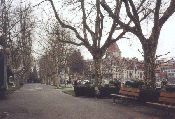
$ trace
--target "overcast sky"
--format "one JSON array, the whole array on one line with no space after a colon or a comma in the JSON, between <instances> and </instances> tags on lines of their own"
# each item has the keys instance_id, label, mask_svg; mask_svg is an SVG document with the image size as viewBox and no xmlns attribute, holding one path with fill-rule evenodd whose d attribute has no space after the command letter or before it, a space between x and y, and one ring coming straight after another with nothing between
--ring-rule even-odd
<instances>
[{"instance_id":1,"label":"overcast sky","mask_svg":"<svg viewBox=\"0 0 175 119\"><path fill-rule=\"evenodd\" d=\"M167 58L175 58L175 26L175 14L172 15L164 25L162 28L159 39L158 43L157 52L156 50L156 55L163 55L163 56L158 59L166 57ZM142 51L142 47L140 42L137 38L133 36L133 39L127 40L129 39L120 39L117 43L122 53L122 57L130 57L128 58L136 57L140 60L143 60L143 58L141 54L138 50ZM92 56L90 54L87 50L84 50L83 52L85 59L92 59ZM166 53L171 52L167 55L165 55L163 54L168 54Z\"/></svg>"},{"instance_id":2,"label":"overcast sky","mask_svg":"<svg viewBox=\"0 0 175 119\"><path fill-rule=\"evenodd\" d=\"M164 25L162 28L159 39L157 50L156 54L158 55L162 55L168 53L166 52L171 52L166 56L159 57L161 58L165 57L172 58L174 57L175 59L175 29L174 31L175 25L175 14L172 15ZM142 51L142 47L140 41L136 38L138 37L131 36L131 38L130 40L126 39L120 39L117 43L122 53L122 57L130 57L128 58L136 57L140 60L143 60L143 58L141 54L138 50ZM92 57L90 53L84 48L82 51L82 55L83 55L85 59L92 59ZM40 50L39 45L35 45L34 48L34 49L36 52ZM37 12L38 16L37 14L38 17L43 17L44 13ZM47 5L48 7L50 3L47 0ZM40 8L45 5L43 4L38 8ZM34 4L39 3L40 0L39 0Z\"/></svg>"}]
</instances>

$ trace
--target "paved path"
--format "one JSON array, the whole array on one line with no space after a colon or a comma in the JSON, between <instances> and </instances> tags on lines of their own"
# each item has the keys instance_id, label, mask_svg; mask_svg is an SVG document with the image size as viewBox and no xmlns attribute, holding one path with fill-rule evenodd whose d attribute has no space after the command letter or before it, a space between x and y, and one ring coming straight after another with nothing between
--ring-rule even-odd
<instances>
[{"instance_id":1,"label":"paved path","mask_svg":"<svg viewBox=\"0 0 175 119\"><path fill-rule=\"evenodd\" d=\"M121 104L117 104L113 105L112 103L112 99L98 99L90 98L74 97L70 95L64 94L60 89L56 89L52 86L48 86L43 84L25 84L20 90L16 91L12 94L10 96L7 100L1 100L0 103L0 113L7 112L8 116L7 116L3 119L147 119L151 119L152 118L157 119L158 117L155 118L154 112L150 113L152 110L148 108L147 111L143 111L142 112L143 108L138 108L138 106L122 106ZM149 115L152 114L154 115Z\"/></svg>"}]
</instances>

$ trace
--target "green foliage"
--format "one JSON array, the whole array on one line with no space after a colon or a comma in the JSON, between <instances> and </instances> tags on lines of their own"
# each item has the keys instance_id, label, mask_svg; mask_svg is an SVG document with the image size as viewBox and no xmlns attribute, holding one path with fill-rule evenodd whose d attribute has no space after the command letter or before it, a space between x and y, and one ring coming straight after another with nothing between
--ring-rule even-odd
<instances>
[{"instance_id":1,"label":"green foliage","mask_svg":"<svg viewBox=\"0 0 175 119\"><path fill-rule=\"evenodd\" d=\"M74 51L70 56L69 59L68 63L69 61L68 65L69 64L71 74L72 73L77 73L82 74L83 73L84 63L83 57L82 57L80 52L75 50Z\"/></svg>"},{"instance_id":2,"label":"green foliage","mask_svg":"<svg viewBox=\"0 0 175 119\"><path fill-rule=\"evenodd\" d=\"M6 88L0 88L0 101L2 98L3 100L6 92Z\"/></svg>"},{"instance_id":3,"label":"green foliage","mask_svg":"<svg viewBox=\"0 0 175 119\"><path fill-rule=\"evenodd\" d=\"M162 81L161 84L163 85L165 85L169 82L166 81Z\"/></svg>"},{"instance_id":4,"label":"green foliage","mask_svg":"<svg viewBox=\"0 0 175 119\"><path fill-rule=\"evenodd\" d=\"M149 89L151 90L146 89L145 90L141 90L139 95L139 99L141 103L150 102L158 102L159 96L160 96L160 92L156 90L153 90Z\"/></svg>"},{"instance_id":5,"label":"green foliage","mask_svg":"<svg viewBox=\"0 0 175 119\"><path fill-rule=\"evenodd\" d=\"M114 82L114 86L117 88L118 86L120 89L121 85L121 82Z\"/></svg>"},{"instance_id":6,"label":"green foliage","mask_svg":"<svg viewBox=\"0 0 175 119\"><path fill-rule=\"evenodd\" d=\"M142 86L143 84L144 86L144 82L141 80L139 81L126 81L125 86L126 84L126 87L138 88Z\"/></svg>"},{"instance_id":7,"label":"green foliage","mask_svg":"<svg viewBox=\"0 0 175 119\"><path fill-rule=\"evenodd\" d=\"M65 93L71 95L75 95L75 94L74 90L65 90L67 91L62 91Z\"/></svg>"},{"instance_id":8,"label":"green foliage","mask_svg":"<svg viewBox=\"0 0 175 119\"><path fill-rule=\"evenodd\" d=\"M38 73L36 67L37 66L34 66L33 71L33 73L31 70L29 77L29 82L28 80L29 83L33 82L36 83L40 83L41 82L39 78L38 77Z\"/></svg>"},{"instance_id":9,"label":"green foliage","mask_svg":"<svg viewBox=\"0 0 175 119\"><path fill-rule=\"evenodd\" d=\"M71 88L73 87L68 87L62 86L58 88L61 89Z\"/></svg>"},{"instance_id":10,"label":"green foliage","mask_svg":"<svg viewBox=\"0 0 175 119\"><path fill-rule=\"evenodd\" d=\"M174 94L175 90L175 85L166 85L166 91L172 93L173 92Z\"/></svg>"},{"instance_id":11,"label":"green foliage","mask_svg":"<svg viewBox=\"0 0 175 119\"><path fill-rule=\"evenodd\" d=\"M103 87L109 88L109 84L105 84L105 86Z\"/></svg>"},{"instance_id":12,"label":"green foliage","mask_svg":"<svg viewBox=\"0 0 175 119\"><path fill-rule=\"evenodd\" d=\"M85 85L90 85L92 83L90 82L86 82Z\"/></svg>"},{"instance_id":13,"label":"green foliage","mask_svg":"<svg viewBox=\"0 0 175 119\"><path fill-rule=\"evenodd\" d=\"M110 93L111 95L113 93L118 94L119 90L119 88L104 87L100 87L98 88L100 93L99 95L96 95L95 91L95 87L93 86L86 86L80 85L82 86L76 86L74 87L75 95L78 96L94 97L102 98L103 97L110 97Z\"/></svg>"},{"instance_id":14,"label":"green foliage","mask_svg":"<svg viewBox=\"0 0 175 119\"><path fill-rule=\"evenodd\" d=\"M101 87L100 89L99 87L100 95L97 97L101 98L106 97L111 97L110 94L118 94L119 93L119 89L121 88L117 87Z\"/></svg>"},{"instance_id":15,"label":"green foliage","mask_svg":"<svg viewBox=\"0 0 175 119\"><path fill-rule=\"evenodd\" d=\"M109 84L113 84L115 83L111 80L110 79Z\"/></svg>"}]
</instances>

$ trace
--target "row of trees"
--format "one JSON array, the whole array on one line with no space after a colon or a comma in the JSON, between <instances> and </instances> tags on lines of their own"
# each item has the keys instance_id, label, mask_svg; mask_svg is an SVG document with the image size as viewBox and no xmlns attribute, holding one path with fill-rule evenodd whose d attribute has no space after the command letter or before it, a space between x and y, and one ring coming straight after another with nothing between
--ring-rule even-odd
<instances>
[{"instance_id":1,"label":"row of trees","mask_svg":"<svg viewBox=\"0 0 175 119\"><path fill-rule=\"evenodd\" d=\"M60 73L63 72L65 73L63 74L69 74L69 76L75 74L81 74L83 73L84 65L83 57L81 55L80 51L75 47L72 45L59 42L57 39L68 40L72 41L71 40L70 34L67 34L65 30L62 29L59 25L60 24L55 24L54 27L48 29L52 29L48 32L47 33L47 39L49 39L47 42L47 47L45 53L43 54L39 60L39 74L42 81L45 81L42 83L46 83L49 84L53 81L54 83L59 85L60 81ZM65 76L64 80L66 78Z\"/></svg>"},{"instance_id":2,"label":"row of trees","mask_svg":"<svg viewBox=\"0 0 175 119\"><path fill-rule=\"evenodd\" d=\"M38 77L38 73L36 65L33 67L33 71L31 71L29 77L27 81L29 83L40 83L41 81Z\"/></svg>"},{"instance_id":3,"label":"row of trees","mask_svg":"<svg viewBox=\"0 0 175 119\"><path fill-rule=\"evenodd\" d=\"M160 32L164 24L168 19L175 11L175 0L166 0L168 1L158 0L153 1L151 0L138 0L140 1L132 0L111 0L107 2L104 0L89 1L83 0L80 1L78 0L73 1L71 0L64 1L64 6L61 8L55 7L57 3L52 1L54 0L49 0L56 18L59 23L63 28L68 29L74 33L77 39L76 41L71 41L67 39L58 39L59 41L80 46L82 45L86 47L92 55L95 63L95 85L101 85L102 73L102 58L105 53L107 48L113 43L121 39L127 37L128 33L131 33L139 39L142 45L143 50L144 62L144 70L145 80L144 78L146 88L155 88L155 59L157 58L156 53L157 46ZM68 13L69 16L72 15L74 19L72 17L71 20L61 18L60 13L65 10L73 11ZM146 33L145 25L147 21L150 27ZM75 17L79 20L78 23L75 24ZM65 14L64 13L64 18L70 18ZM106 24L109 24L108 27L106 27Z\"/></svg>"},{"instance_id":4,"label":"row of trees","mask_svg":"<svg viewBox=\"0 0 175 119\"><path fill-rule=\"evenodd\" d=\"M20 3L16 3L11 0L1 0L0 13L1 13L0 22L0 45L5 54L8 54L7 61L7 66L14 75L16 77L14 81L17 84L26 82L29 76L31 70L32 62L32 54L31 56L32 50L32 35L34 27L34 20L32 20L32 13L33 11L30 5L24 4L23 4L21 0Z\"/></svg>"}]
</instances>

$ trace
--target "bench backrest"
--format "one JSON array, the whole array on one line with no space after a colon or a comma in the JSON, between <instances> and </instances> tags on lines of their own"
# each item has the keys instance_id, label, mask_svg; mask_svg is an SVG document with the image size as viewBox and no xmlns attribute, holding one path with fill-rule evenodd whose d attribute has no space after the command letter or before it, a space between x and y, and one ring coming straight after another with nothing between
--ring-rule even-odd
<instances>
[{"instance_id":1,"label":"bench backrest","mask_svg":"<svg viewBox=\"0 0 175 119\"><path fill-rule=\"evenodd\" d=\"M120 88L120 89L119 93L123 95L125 95L137 97L139 96L140 90L139 89L129 88Z\"/></svg>"},{"instance_id":2,"label":"bench backrest","mask_svg":"<svg viewBox=\"0 0 175 119\"><path fill-rule=\"evenodd\" d=\"M126 95L127 93L127 89L125 88L120 88L119 93L119 94Z\"/></svg>"},{"instance_id":3,"label":"bench backrest","mask_svg":"<svg viewBox=\"0 0 175 119\"><path fill-rule=\"evenodd\" d=\"M140 90L138 89L134 89L130 88L128 92L130 92L127 94L133 96L138 97L139 96Z\"/></svg>"},{"instance_id":4,"label":"bench backrest","mask_svg":"<svg viewBox=\"0 0 175 119\"><path fill-rule=\"evenodd\" d=\"M160 93L159 102L170 103L171 104L175 104L175 93L172 93L162 92Z\"/></svg>"}]
</instances>

